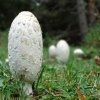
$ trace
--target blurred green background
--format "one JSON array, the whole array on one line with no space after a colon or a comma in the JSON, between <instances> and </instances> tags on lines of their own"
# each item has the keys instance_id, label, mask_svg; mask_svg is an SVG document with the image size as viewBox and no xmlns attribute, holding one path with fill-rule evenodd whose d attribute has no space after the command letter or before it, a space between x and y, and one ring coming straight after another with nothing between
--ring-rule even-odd
<instances>
[{"instance_id":1,"label":"blurred green background","mask_svg":"<svg viewBox=\"0 0 100 100\"><path fill-rule=\"evenodd\" d=\"M92 26L92 27L96 25L96 23L99 23L100 19L100 0L79 0L81 1L75 0L0 0L0 30L3 31L8 29L8 31L13 20L21 11L25 11L25 10L33 12L38 19L42 28L43 33L43 37L45 38L48 36L56 36L57 38L58 39L62 39L60 38L66 39L69 43L76 44L83 40L84 36L87 32L88 34L88 28ZM79 11L80 9L80 13ZM84 18L85 17L87 18ZM82 21L84 22L81 22Z\"/></svg>"}]
</instances>

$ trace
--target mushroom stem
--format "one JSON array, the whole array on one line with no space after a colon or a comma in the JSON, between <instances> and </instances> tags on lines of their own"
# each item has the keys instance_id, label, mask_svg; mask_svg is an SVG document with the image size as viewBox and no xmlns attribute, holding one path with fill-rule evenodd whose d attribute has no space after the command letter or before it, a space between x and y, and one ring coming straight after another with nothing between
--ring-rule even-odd
<instances>
[{"instance_id":1,"label":"mushroom stem","mask_svg":"<svg viewBox=\"0 0 100 100\"><path fill-rule=\"evenodd\" d=\"M26 95L32 95L33 93L32 88L32 84L28 84L30 83L25 82L25 84L23 88L24 91Z\"/></svg>"}]
</instances>

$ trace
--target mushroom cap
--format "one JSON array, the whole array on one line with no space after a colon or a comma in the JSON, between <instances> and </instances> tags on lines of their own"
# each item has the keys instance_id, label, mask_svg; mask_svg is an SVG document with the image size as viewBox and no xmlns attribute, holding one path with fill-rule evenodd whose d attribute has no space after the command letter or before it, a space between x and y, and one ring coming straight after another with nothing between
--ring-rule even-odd
<instances>
[{"instance_id":1,"label":"mushroom cap","mask_svg":"<svg viewBox=\"0 0 100 100\"><path fill-rule=\"evenodd\" d=\"M8 45L8 53L9 63L10 69L14 77L18 77L27 82L32 83L38 78L38 75L41 69L42 57L43 46L42 41L42 32L39 23L37 19L31 12L27 11L22 11L24 12L19 13L13 21L11 25L10 32L9 30Z\"/></svg>"},{"instance_id":2,"label":"mushroom cap","mask_svg":"<svg viewBox=\"0 0 100 100\"><path fill-rule=\"evenodd\" d=\"M58 41L56 48L56 53L57 51L56 56L57 60L62 63L67 63L69 57L70 51L70 49L68 44L65 40L62 40Z\"/></svg>"},{"instance_id":3,"label":"mushroom cap","mask_svg":"<svg viewBox=\"0 0 100 100\"><path fill-rule=\"evenodd\" d=\"M56 57L56 49L55 45L51 45L49 48L48 53L49 51L49 56L52 57Z\"/></svg>"},{"instance_id":4,"label":"mushroom cap","mask_svg":"<svg viewBox=\"0 0 100 100\"><path fill-rule=\"evenodd\" d=\"M85 54L84 53L82 49L78 48L74 50L74 54L77 56L81 56Z\"/></svg>"}]
</instances>

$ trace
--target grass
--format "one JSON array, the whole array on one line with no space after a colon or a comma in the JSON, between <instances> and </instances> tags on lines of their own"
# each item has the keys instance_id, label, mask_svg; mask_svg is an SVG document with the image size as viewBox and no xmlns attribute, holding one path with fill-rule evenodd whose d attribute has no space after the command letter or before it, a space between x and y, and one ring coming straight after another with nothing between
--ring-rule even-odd
<instances>
[{"instance_id":1,"label":"grass","mask_svg":"<svg viewBox=\"0 0 100 100\"><path fill-rule=\"evenodd\" d=\"M0 60L4 61L5 58L7 58L7 43L8 41L7 32L0 32Z\"/></svg>"},{"instance_id":2,"label":"grass","mask_svg":"<svg viewBox=\"0 0 100 100\"><path fill-rule=\"evenodd\" d=\"M97 23L95 27L94 25L94 29L92 26L89 30L89 33L87 34L86 41L87 45L95 47L100 47L100 23Z\"/></svg>"},{"instance_id":3,"label":"grass","mask_svg":"<svg viewBox=\"0 0 100 100\"><path fill-rule=\"evenodd\" d=\"M71 47L70 59L66 65L63 65L59 64L55 59L54 61L48 60L48 56L47 47L44 47L44 56L43 63L42 67L43 67L42 73L36 85L39 93L29 99L29 97L25 96L22 92L23 87L24 83L17 79L13 79L13 78L9 70L9 68L8 64L5 63L5 59L7 58L7 33L9 32L0 32L0 74L0 93L1 98L0 100L5 100L3 99L10 100L15 100L12 98L16 97L21 99L18 100L79 100L79 95L78 89L83 94L81 95L86 97L86 100L99 100L100 96L100 66L96 65L94 61L94 57L95 55L99 55L100 51L99 45L98 47L96 43L96 47L94 46L95 44L91 45L90 46L91 42L95 42L95 40L94 38L99 37L99 34L95 35L95 36L93 39L92 35L87 37L87 44L83 44L81 47L84 51L86 54L90 54L91 55L91 59L76 59L78 58L73 55L73 50L77 47ZM94 28L96 29L92 30L92 34L96 32L98 28ZM100 27L100 24L99 26L96 27ZM91 53L92 51L92 55Z\"/></svg>"}]
</instances>

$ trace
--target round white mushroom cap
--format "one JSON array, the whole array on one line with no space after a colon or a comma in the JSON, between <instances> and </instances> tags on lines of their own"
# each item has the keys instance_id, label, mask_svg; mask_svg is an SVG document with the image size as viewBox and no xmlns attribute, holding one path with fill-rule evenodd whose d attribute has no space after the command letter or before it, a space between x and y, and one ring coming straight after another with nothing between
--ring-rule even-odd
<instances>
[{"instance_id":1,"label":"round white mushroom cap","mask_svg":"<svg viewBox=\"0 0 100 100\"><path fill-rule=\"evenodd\" d=\"M84 53L82 49L78 48L74 50L74 55L79 56L77 57L82 57L80 56L84 55Z\"/></svg>"},{"instance_id":2,"label":"round white mushroom cap","mask_svg":"<svg viewBox=\"0 0 100 100\"><path fill-rule=\"evenodd\" d=\"M55 58L56 56L56 49L55 45L51 45L49 48L48 53L49 51L49 55L51 58Z\"/></svg>"},{"instance_id":3,"label":"round white mushroom cap","mask_svg":"<svg viewBox=\"0 0 100 100\"><path fill-rule=\"evenodd\" d=\"M40 72L41 68L43 48L42 39L42 32L39 23L37 19L31 12L27 11L22 11L24 12L19 13L17 17L13 20L9 33L8 44L8 54L10 70L11 70L13 76L16 77L22 78L23 81L27 82L27 84L31 84L35 81L37 80L39 72Z\"/></svg>"},{"instance_id":4,"label":"round white mushroom cap","mask_svg":"<svg viewBox=\"0 0 100 100\"><path fill-rule=\"evenodd\" d=\"M68 44L65 40L62 40L58 41L56 48L56 53L57 51L56 56L57 60L62 63L67 63L69 57L70 51L70 49Z\"/></svg>"}]
</instances>

